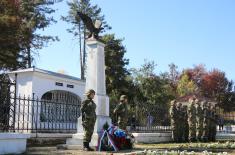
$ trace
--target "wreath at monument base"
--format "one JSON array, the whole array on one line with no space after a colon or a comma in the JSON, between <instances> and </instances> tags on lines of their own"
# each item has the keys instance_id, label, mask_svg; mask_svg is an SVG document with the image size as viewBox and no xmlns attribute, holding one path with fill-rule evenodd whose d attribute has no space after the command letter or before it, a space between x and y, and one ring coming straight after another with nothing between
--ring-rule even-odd
<instances>
[{"instance_id":1,"label":"wreath at monument base","mask_svg":"<svg viewBox=\"0 0 235 155\"><path fill-rule=\"evenodd\" d=\"M134 137L133 135L128 133L128 132L118 128L117 126L112 126L108 128L103 130L99 136L99 139L97 149L99 151L115 151L127 149L132 149L133 147L134 141Z\"/></svg>"}]
</instances>

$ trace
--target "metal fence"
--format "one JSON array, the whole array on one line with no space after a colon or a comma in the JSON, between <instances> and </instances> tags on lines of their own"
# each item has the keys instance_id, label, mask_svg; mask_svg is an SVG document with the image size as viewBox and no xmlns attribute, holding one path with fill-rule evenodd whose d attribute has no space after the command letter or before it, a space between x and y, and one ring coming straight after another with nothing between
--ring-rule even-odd
<instances>
[{"instance_id":1,"label":"metal fence","mask_svg":"<svg viewBox=\"0 0 235 155\"><path fill-rule=\"evenodd\" d=\"M235 134L235 109L233 108L229 109L232 111L224 111L223 109L219 108L218 107L216 112L218 117L217 120L217 132L220 133L226 133Z\"/></svg>"},{"instance_id":2,"label":"metal fence","mask_svg":"<svg viewBox=\"0 0 235 155\"><path fill-rule=\"evenodd\" d=\"M16 86L15 82L11 82L5 75L0 78L0 132L13 132L36 133L75 133L77 129L77 120L80 115L80 104L81 104L80 100L76 100L76 102L70 100L69 95L67 102L61 102L62 100L55 101L51 100L34 98L34 94L32 98L24 96L20 96L16 97Z\"/></svg>"},{"instance_id":3,"label":"metal fence","mask_svg":"<svg viewBox=\"0 0 235 155\"><path fill-rule=\"evenodd\" d=\"M129 125L127 129L132 132L146 133L159 132L167 132L171 131L170 120L169 112L167 107L163 107L159 106L155 107L153 106L150 108L146 106L144 105L146 104L140 104L143 106L139 107L135 107L134 112L134 113L130 119L129 120Z\"/></svg>"},{"instance_id":4,"label":"metal fence","mask_svg":"<svg viewBox=\"0 0 235 155\"><path fill-rule=\"evenodd\" d=\"M1 104L1 109L5 109L4 111L5 115L0 115L0 120L5 120L0 126L0 131L22 132L33 133L75 133L77 128L77 119L80 115L80 104L71 104L67 103L67 104L62 103L36 99L32 98L20 97L10 98L11 104Z\"/></svg>"}]
</instances>

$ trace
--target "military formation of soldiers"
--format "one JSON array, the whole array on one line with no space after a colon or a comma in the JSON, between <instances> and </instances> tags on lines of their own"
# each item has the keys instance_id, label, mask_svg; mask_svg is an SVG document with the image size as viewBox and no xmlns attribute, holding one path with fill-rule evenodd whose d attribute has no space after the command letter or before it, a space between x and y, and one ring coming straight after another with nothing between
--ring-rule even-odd
<instances>
[{"instance_id":1,"label":"military formation of soldiers","mask_svg":"<svg viewBox=\"0 0 235 155\"><path fill-rule=\"evenodd\" d=\"M180 102L176 102L174 99L171 103L170 113L171 119L172 132L173 140L176 142L193 142L200 141L202 142L215 141L216 131L216 115L215 106L205 100L199 101L200 100L194 98L190 98L187 105L182 105L182 103Z\"/></svg>"}]
</instances>

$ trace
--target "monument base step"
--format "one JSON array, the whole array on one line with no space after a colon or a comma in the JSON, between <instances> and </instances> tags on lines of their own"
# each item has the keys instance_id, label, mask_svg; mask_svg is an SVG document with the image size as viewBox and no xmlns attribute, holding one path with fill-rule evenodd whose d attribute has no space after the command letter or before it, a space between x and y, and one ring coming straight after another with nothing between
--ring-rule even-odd
<instances>
[{"instance_id":1,"label":"monument base step","mask_svg":"<svg viewBox=\"0 0 235 155\"><path fill-rule=\"evenodd\" d=\"M83 133L76 133L78 134L73 134L72 138L67 139L66 141L66 145L78 145L82 146L83 144ZM99 137L97 133L95 133L92 135L92 139L89 145L92 147L96 147L98 145L98 141Z\"/></svg>"},{"instance_id":2,"label":"monument base step","mask_svg":"<svg viewBox=\"0 0 235 155\"><path fill-rule=\"evenodd\" d=\"M82 150L83 149L83 145L72 145L64 144L60 144L62 145L57 145L57 149L60 150Z\"/></svg>"}]
</instances>

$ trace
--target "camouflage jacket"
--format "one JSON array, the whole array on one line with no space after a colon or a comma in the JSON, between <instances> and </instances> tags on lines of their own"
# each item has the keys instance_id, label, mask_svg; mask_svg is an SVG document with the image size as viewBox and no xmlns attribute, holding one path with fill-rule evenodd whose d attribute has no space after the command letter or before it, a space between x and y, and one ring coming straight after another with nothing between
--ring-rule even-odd
<instances>
[{"instance_id":1,"label":"camouflage jacket","mask_svg":"<svg viewBox=\"0 0 235 155\"><path fill-rule=\"evenodd\" d=\"M197 106L196 108L197 116L197 121L201 123L203 122L203 118L204 118L203 115L204 117L204 113L203 110L201 106Z\"/></svg>"},{"instance_id":2,"label":"camouflage jacket","mask_svg":"<svg viewBox=\"0 0 235 155\"><path fill-rule=\"evenodd\" d=\"M118 117L118 121L127 120L128 116L128 109L127 104L120 102L116 107L114 110L114 114Z\"/></svg>"},{"instance_id":3,"label":"camouflage jacket","mask_svg":"<svg viewBox=\"0 0 235 155\"><path fill-rule=\"evenodd\" d=\"M88 120L95 120L96 118L96 114L95 109L96 111L96 105L93 101L92 99L87 99L83 101L81 107L82 119L83 121Z\"/></svg>"},{"instance_id":4,"label":"camouflage jacket","mask_svg":"<svg viewBox=\"0 0 235 155\"><path fill-rule=\"evenodd\" d=\"M191 123L196 123L196 109L194 105L192 104L190 104L188 108L188 121Z\"/></svg>"},{"instance_id":5,"label":"camouflage jacket","mask_svg":"<svg viewBox=\"0 0 235 155\"><path fill-rule=\"evenodd\" d=\"M171 106L170 109L171 123L176 123L176 122L178 119L178 115L176 106Z\"/></svg>"}]
</instances>

